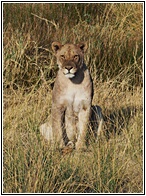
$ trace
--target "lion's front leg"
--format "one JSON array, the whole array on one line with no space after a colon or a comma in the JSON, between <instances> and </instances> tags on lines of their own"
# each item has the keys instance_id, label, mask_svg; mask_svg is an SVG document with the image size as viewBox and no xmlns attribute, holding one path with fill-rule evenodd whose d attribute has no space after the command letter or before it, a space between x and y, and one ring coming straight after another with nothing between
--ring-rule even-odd
<instances>
[{"instance_id":1,"label":"lion's front leg","mask_svg":"<svg viewBox=\"0 0 146 196\"><path fill-rule=\"evenodd\" d=\"M67 136L69 140L69 142L72 142L74 144L76 141L76 132L77 134L76 127L76 118L73 111L72 106L68 106L68 107L65 114L65 125Z\"/></svg>"},{"instance_id":2,"label":"lion's front leg","mask_svg":"<svg viewBox=\"0 0 146 196\"><path fill-rule=\"evenodd\" d=\"M82 149L86 149L86 137L88 125L90 114L90 107L86 109L83 108L80 110L78 118L79 118L78 127L78 136L76 144L76 149L78 150Z\"/></svg>"},{"instance_id":3,"label":"lion's front leg","mask_svg":"<svg viewBox=\"0 0 146 196\"><path fill-rule=\"evenodd\" d=\"M63 136L64 130L63 132L64 128L64 111L59 109L58 108L54 106L53 108L52 106L52 124L53 140L54 146L64 147L64 143Z\"/></svg>"}]
</instances>

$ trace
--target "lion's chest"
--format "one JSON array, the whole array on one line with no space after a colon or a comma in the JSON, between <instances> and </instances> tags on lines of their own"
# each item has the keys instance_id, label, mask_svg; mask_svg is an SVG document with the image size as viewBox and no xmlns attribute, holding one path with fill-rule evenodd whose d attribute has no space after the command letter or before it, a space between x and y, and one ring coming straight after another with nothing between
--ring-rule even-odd
<instances>
[{"instance_id":1,"label":"lion's chest","mask_svg":"<svg viewBox=\"0 0 146 196\"><path fill-rule=\"evenodd\" d=\"M65 110L66 109L72 110L75 113L79 113L79 111L83 109L86 110L90 105L91 100L89 92L88 93L84 87L73 87L75 88L71 88L65 89L67 90L63 93L63 97L62 95L60 102L61 100L61 104L65 106Z\"/></svg>"}]
</instances>

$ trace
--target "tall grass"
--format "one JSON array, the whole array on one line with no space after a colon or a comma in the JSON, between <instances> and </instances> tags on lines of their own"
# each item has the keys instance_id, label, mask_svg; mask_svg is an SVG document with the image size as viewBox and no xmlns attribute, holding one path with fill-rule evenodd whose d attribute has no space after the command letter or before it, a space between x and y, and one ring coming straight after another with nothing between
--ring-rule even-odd
<instances>
[{"instance_id":1,"label":"tall grass","mask_svg":"<svg viewBox=\"0 0 146 196\"><path fill-rule=\"evenodd\" d=\"M42 76L42 72L50 78L54 77L56 70L53 63L52 54L50 47L53 40L58 40L64 43L69 41L72 42L87 41L89 46L87 55L86 56L86 61L95 80L107 81L107 76L110 80L122 72L124 76L120 76L117 81L120 82L125 79L125 74L129 80L128 83L130 88L134 85L142 85L142 22L142 4L135 3L131 4L121 3L123 4L51 4L6 4L5 2L4 7L4 65L4 82L5 86L14 83L14 85L23 85L28 86L33 84Z\"/></svg>"},{"instance_id":2,"label":"tall grass","mask_svg":"<svg viewBox=\"0 0 146 196\"><path fill-rule=\"evenodd\" d=\"M3 3L3 108L4 112L3 125L3 191L6 193L120 193L139 193L143 192L143 137L142 126L143 122L142 103L142 88L143 82L142 78L143 72L142 68L143 42L142 30L143 24L142 18L143 7L142 3L76 3L27 3L23 4L19 3ZM51 108L51 93L57 70L56 60L52 54L51 43L56 40L63 42L61 43L72 42L77 43L81 41L87 41L88 45L88 50L85 56L85 61L91 73L94 83L94 94L93 105L100 105L103 111L105 122L103 133L97 143L91 143L87 152L73 152L65 156L56 151L52 151L46 141L44 141L39 132L39 126L50 118Z\"/></svg>"}]
</instances>

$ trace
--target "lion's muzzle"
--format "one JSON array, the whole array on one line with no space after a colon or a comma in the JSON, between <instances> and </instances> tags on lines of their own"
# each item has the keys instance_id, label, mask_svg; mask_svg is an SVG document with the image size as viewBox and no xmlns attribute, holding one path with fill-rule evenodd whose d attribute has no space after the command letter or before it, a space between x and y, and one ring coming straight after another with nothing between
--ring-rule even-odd
<instances>
[{"instance_id":1,"label":"lion's muzzle","mask_svg":"<svg viewBox=\"0 0 146 196\"><path fill-rule=\"evenodd\" d=\"M68 78L73 78L74 77L77 70L77 67L75 63L71 61L67 61L69 62L65 62L62 67L63 74Z\"/></svg>"}]
</instances>

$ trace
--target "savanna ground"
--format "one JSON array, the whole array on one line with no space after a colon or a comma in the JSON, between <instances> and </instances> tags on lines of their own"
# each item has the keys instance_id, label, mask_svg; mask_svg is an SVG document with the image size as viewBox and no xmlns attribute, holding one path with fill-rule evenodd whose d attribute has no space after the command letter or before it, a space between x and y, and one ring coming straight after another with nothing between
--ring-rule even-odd
<instances>
[{"instance_id":1,"label":"savanna ground","mask_svg":"<svg viewBox=\"0 0 146 196\"><path fill-rule=\"evenodd\" d=\"M143 193L143 97L143 72L142 67L143 43L143 3L80 3L59 3L54 4L48 3L29 4L13 3L3 3L3 192L8 193ZM81 41L87 41L88 45L88 50L85 55L85 61L91 73L94 84L94 95L93 104L101 106L104 116L105 122L103 132L97 143L91 142L88 152L73 152L63 157L59 152L50 150L49 145L44 141L39 132L39 126L50 118L51 104L51 93L57 70L56 60L52 54L51 45L52 41L70 42L77 43Z\"/></svg>"}]
</instances>

